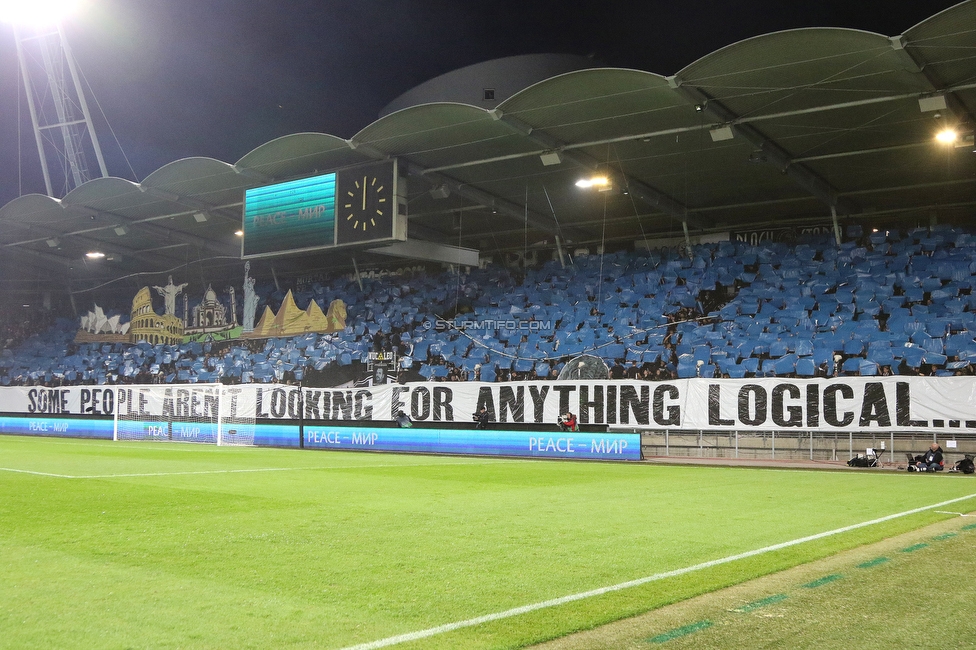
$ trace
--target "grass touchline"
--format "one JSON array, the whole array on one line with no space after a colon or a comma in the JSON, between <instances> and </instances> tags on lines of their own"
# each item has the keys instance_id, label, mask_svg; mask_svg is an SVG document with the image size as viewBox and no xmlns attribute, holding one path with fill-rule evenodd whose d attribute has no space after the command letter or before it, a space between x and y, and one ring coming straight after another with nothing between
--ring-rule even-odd
<instances>
[{"instance_id":1,"label":"grass touchline","mask_svg":"<svg viewBox=\"0 0 976 650\"><path fill-rule=\"evenodd\" d=\"M456 630L519 615L613 592L648 583L682 575L744 559L877 524L966 500L976 498L976 493L867 521L768 546L674 570L591 590L514 608L507 610L409 633L389 637L371 642L346 647L340 650L374 650L411 641L415 641Z\"/></svg>"}]
</instances>

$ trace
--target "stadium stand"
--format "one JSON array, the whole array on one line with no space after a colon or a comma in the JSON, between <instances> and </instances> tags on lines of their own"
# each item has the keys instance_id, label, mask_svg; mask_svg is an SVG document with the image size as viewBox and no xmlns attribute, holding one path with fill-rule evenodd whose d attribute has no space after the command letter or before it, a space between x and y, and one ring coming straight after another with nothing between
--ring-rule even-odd
<instances>
[{"instance_id":1,"label":"stadium stand","mask_svg":"<svg viewBox=\"0 0 976 650\"><path fill-rule=\"evenodd\" d=\"M733 242L699 245L688 251L677 249L580 256L564 269L556 261L525 269L490 265L483 269L364 280L362 289L346 275L293 293L298 306L342 299L347 305L347 327L341 332L277 338L163 345L116 343L74 343L77 322L65 319L24 341L24 323L4 324L6 344L0 357L0 381L3 385L222 382L302 382L326 385L359 377L369 351L397 350L400 381L508 381L555 378L567 361L585 352L605 359L613 378L656 380L696 377L797 377L906 374L943 376L971 374L976 353L976 237L947 226L915 229L905 234L877 232L839 246L823 235L792 245L773 242L756 246ZM285 298L284 291L263 286L264 302L275 309ZM29 322L44 324L42 314Z\"/></svg>"}]
</instances>

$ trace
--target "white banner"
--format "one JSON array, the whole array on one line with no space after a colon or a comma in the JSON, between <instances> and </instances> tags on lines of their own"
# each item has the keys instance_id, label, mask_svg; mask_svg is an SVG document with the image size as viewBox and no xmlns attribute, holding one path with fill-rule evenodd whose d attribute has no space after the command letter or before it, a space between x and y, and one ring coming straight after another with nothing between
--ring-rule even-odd
<instances>
[{"instance_id":1,"label":"white banner","mask_svg":"<svg viewBox=\"0 0 976 650\"><path fill-rule=\"evenodd\" d=\"M776 431L787 429L824 432L875 431L926 429L976 433L976 377L944 378L908 377L864 378L845 377L826 379L691 379L668 382L598 381L483 383L430 382L357 388L326 389L260 384L233 386L199 385L41 388L37 387L0 387L0 412L8 414L113 416L117 410L121 419L150 415L163 418L211 418L219 411L224 418L301 421L391 421L401 409L415 422L468 423L483 405L496 423L554 424L560 412L575 412L580 423L655 429Z\"/></svg>"}]
</instances>

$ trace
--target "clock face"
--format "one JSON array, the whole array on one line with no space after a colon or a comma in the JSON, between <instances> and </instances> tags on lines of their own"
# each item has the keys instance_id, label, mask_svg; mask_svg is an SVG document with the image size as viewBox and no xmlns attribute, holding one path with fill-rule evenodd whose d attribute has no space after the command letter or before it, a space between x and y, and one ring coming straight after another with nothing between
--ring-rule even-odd
<instances>
[{"instance_id":1,"label":"clock face","mask_svg":"<svg viewBox=\"0 0 976 650\"><path fill-rule=\"evenodd\" d=\"M346 243L391 237L394 211L393 178L392 173L384 173L387 169L370 168L345 171L340 174L339 186L336 199L337 243Z\"/></svg>"}]
</instances>

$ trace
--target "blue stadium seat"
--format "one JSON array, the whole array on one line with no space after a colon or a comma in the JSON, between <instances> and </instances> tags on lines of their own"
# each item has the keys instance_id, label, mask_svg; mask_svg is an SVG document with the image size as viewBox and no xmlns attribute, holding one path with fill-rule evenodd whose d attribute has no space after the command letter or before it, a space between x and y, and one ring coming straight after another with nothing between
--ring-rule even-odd
<instances>
[{"instance_id":1,"label":"blue stadium seat","mask_svg":"<svg viewBox=\"0 0 976 650\"><path fill-rule=\"evenodd\" d=\"M859 373L860 369L860 365L863 359L856 357L852 357L844 360L842 367L842 371L852 373Z\"/></svg>"},{"instance_id":2,"label":"blue stadium seat","mask_svg":"<svg viewBox=\"0 0 976 650\"><path fill-rule=\"evenodd\" d=\"M738 364L730 365L726 371L730 378L740 379L744 378L747 372L755 372L753 371L747 371L746 367Z\"/></svg>"},{"instance_id":3,"label":"blue stadium seat","mask_svg":"<svg viewBox=\"0 0 976 650\"><path fill-rule=\"evenodd\" d=\"M903 349L903 357L906 364L912 368L917 368L921 365L925 352L925 350L920 347L915 346L911 347L907 347Z\"/></svg>"},{"instance_id":4,"label":"blue stadium seat","mask_svg":"<svg viewBox=\"0 0 976 650\"><path fill-rule=\"evenodd\" d=\"M515 360L513 367L514 370L518 372L528 372L532 371L535 364L533 360L529 359L524 359L520 358Z\"/></svg>"},{"instance_id":5,"label":"blue stadium seat","mask_svg":"<svg viewBox=\"0 0 976 650\"><path fill-rule=\"evenodd\" d=\"M798 377L811 377L815 375L816 370L816 366L812 358L805 357L797 359L795 366L795 371Z\"/></svg>"},{"instance_id":6,"label":"blue stadium seat","mask_svg":"<svg viewBox=\"0 0 976 650\"><path fill-rule=\"evenodd\" d=\"M870 360L861 360L858 369L858 374L862 376L874 376L878 374L879 368L878 364Z\"/></svg>"},{"instance_id":7,"label":"blue stadium seat","mask_svg":"<svg viewBox=\"0 0 976 650\"><path fill-rule=\"evenodd\" d=\"M745 371L754 373L758 371L759 365L760 360L755 357L743 358L739 365L747 370Z\"/></svg>"},{"instance_id":8,"label":"blue stadium seat","mask_svg":"<svg viewBox=\"0 0 976 650\"><path fill-rule=\"evenodd\" d=\"M794 354L789 354L777 360L773 364L773 368L776 374L780 376L794 373L797 360L797 356Z\"/></svg>"}]
</instances>

